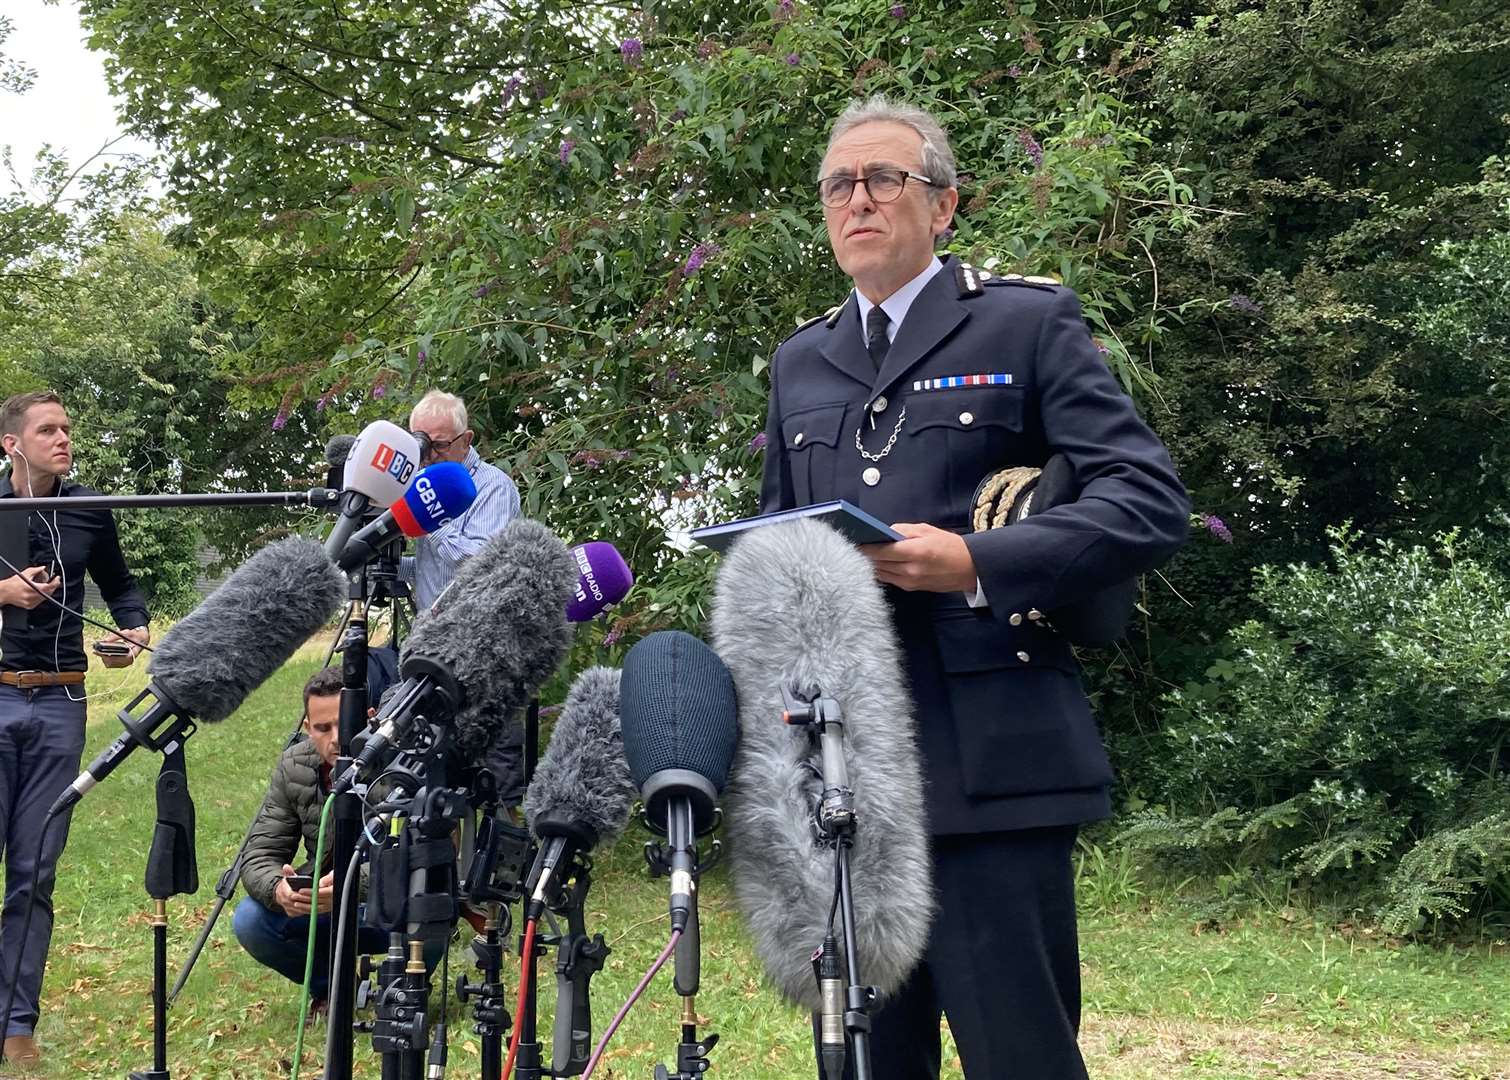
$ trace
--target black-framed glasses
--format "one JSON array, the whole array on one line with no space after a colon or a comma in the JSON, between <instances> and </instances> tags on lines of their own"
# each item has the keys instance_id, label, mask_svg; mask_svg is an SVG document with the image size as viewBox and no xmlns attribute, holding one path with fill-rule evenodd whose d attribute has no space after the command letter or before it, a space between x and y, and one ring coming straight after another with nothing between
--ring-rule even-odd
<instances>
[{"instance_id":1,"label":"black-framed glasses","mask_svg":"<svg viewBox=\"0 0 1510 1080\"><path fill-rule=\"evenodd\" d=\"M452 438L444 440L437 440L422 431L411 432L419 444L422 459L444 453L456 442L465 437L466 432Z\"/></svg>"},{"instance_id":2,"label":"black-framed glasses","mask_svg":"<svg viewBox=\"0 0 1510 1080\"><path fill-rule=\"evenodd\" d=\"M820 198L824 205L833 208L846 206L851 200L856 184L863 184L872 200L878 203L887 203L895 201L903 194L908 178L928 186L934 186L936 182L932 178L903 169L877 169L865 177L833 176L821 178L818 183Z\"/></svg>"}]
</instances>

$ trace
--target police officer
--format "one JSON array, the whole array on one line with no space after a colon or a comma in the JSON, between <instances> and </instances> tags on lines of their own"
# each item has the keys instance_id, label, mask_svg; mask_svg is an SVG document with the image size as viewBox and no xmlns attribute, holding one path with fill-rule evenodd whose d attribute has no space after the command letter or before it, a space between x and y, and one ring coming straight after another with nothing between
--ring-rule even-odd
<instances>
[{"instance_id":1,"label":"police officer","mask_svg":"<svg viewBox=\"0 0 1510 1080\"><path fill-rule=\"evenodd\" d=\"M878 98L852 103L834 124L818 183L831 249L855 288L838 309L803 326L780 346L772 360L762 512L843 498L892 524L907 539L864 548L887 591L915 699L941 907L926 956L903 989L872 1017L876 1080L939 1076L939 1014L945 1013L969 1077L1084 1078L1077 1042L1080 990L1071 856L1078 825L1108 815L1111 770L1084 694L1069 641L1053 627L1053 612L1164 562L1188 534L1188 501L1166 451L1123 394L1089 335L1074 293L1047 280L998 277L934 255L935 240L949 227L958 201L955 161L943 130L926 112ZM1079 486L1078 498L1003 527L971 532L971 504L982 478L1007 466L1038 466L1061 454Z\"/></svg>"}]
</instances>

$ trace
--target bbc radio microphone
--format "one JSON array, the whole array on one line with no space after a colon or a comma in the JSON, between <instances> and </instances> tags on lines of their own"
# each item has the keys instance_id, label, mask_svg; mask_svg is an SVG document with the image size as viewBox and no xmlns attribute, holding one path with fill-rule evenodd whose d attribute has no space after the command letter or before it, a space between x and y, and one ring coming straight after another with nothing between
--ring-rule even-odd
<instances>
[{"instance_id":1,"label":"bbc radio microphone","mask_svg":"<svg viewBox=\"0 0 1510 1080\"><path fill-rule=\"evenodd\" d=\"M602 843L611 844L628 822L634 788L625 756L620 720L620 670L604 667L586 669L575 679L523 803L528 825L541 842L540 852L529 879L529 916L538 917L544 908L550 882L558 865L576 852L588 852Z\"/></svg>"},{"instance_id":2,"label":"bbc radio microphone","mask_svg":"<svg viewBox=\"0 0 1510 1080\"><path fill-rule=\"evenodd\" d=\"M716 576L711 641L738 686L739 739L725 805L734 890L767 973L784 997L814 1012L823 1008L811 967L812 953L825 939L835 885L835 850L815 837L814 814L824 795L822 749L806 728L784 725L784 688L819 692L843 708L843 760L853 798L855 829L850 853L858 954L866 980L885 994L897 990L925 952L934 908L928 829L912 708L888 606L868 560L834 529L813 520L753 529L732 546Z\"/></svg>"},{"instance_id":3,"label":"bbc radio microphone","mask_svg":"<svg viewBox=\"0 0 1510 1080\"><path fill-rule=\"evenodd\" d=\"M453 750L465 761L477 761L560 664L573 638L564 612L577 578L576 564L564 544L542 524L526 519L515 519L462 564L443 598L416 619L403 651L400 667L401 682L377 715L377 728L353 766L338 780L338 791L346 791L391 746L399 744L421 715L429 722L451 723Z\"/></svg>"},{"instance_id":4,"label":"bbc radio microphone","mask_svg":"<svg viewBox=\"0 0 1510 1080\"><path fill-rule=\"evenodd\" d=\"M278 541L263 548L236 570L192 612L172 627L156 646L149 666L149 686L118 714L128 730L97 757L53 805L52 813L61 812L81 799L139 745L152 745L156 733L175 717L218 723L235 711L248 695L286 662L297 648L335 615L347 590L344 577L329 562L320 544L297 537ZM145 702L147 711L135 716L135 709Z\"/></svg>"},{"instance_id":5,"label":"bbc radio microphone","mask_svg":"<svg viewBox=\"0 0 1510 1080\"><path fill-rule=\"evenodd\" d=\"M372 507L387 507L403 496L421 460L421 448L415 436L390 421L380 420L369 423L357 437L335 436L326 445L327 462L334 467L338 463L333 459L344 450L340 487L343 493L341 511L325 543L327 556L334 560L345 548L364 514Z\"/></svg>"},{"instance_id":6,"label":"bbc radio microphone","mask_svg":"<svg viewBox=\"0 0 1510 1080\"><path fill-rule=\"evenodd\" d=\"M634 577L626 561L613 544L603 541L592 541L572 548L571 552L578 571L576 591L567 606L567 618L573 622L589 621L608 608L620 602L633 585Z\"/></svg>"},{"instance_id":7,"label":"bbc radio microphone","mask_svg":"<svg viewBox=\"0 0 1510 1080\"><path fill-rule=\"evenodd\" d=\"M420 471L408 489L379 517L352 535L337 558L337 564L343 571L349 571L369 561L388 543L401 537L413 538L431 533L466 511L476 498L476 487L469 471L460 464L448 461L434 464Z\"/></svg>"}]
</instances>

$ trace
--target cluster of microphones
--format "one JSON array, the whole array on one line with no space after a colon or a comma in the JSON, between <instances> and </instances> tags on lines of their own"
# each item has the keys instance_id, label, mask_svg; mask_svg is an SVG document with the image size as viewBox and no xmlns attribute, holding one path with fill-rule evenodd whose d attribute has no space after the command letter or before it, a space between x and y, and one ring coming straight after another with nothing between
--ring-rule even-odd
<instances>
[{"instance_id":1,"label":"cluster of microphones","mask_svg":"<svg viewBox=\"0 0 1510 1080\"><path fill-rule=\"evenodd\" d=\"M675 955L675 988L685 999L698 990L698 841L720 826L729 848L733 891L772 986L784 997L817 1016L822 1075L836 1080L849 1052L858 1076L868 1072L858 1042L869 1005L897 988L923 953L934 912L921 778L912 713L888 610L866 559L820 522L796 522L753 530L725 556L715 584L709 642L676 630L651 632L628 650L621 670L593 667L575 677L524 799L535 849L517 889L528 935L533 933L573 864L621 835L638 800L647 825L662 837L663 870L669 879L669 941L656 967ZM160 641L150 664L151 684L122 716L128 731L95 759L58 801L57 811L76 803L138 746L154 748L170 718L221 722L336 614L349 595L350 573L402 538L431 533L469 508L476 493L467 469L447 461L421 468L416 438L382 421L326 448L343 491L336 523L324 543L296 537L277 541L252 556ZM516 518L463 563L438 601L418 613L401 652L398 683L386 694L361 751L334 782L335 792L363 788L422 731L444 730L453 758L475 762L519 717L567 658L576 624L592 619L626 596L634 577L613 545L599 541L571 547L538 522ZM662 1076L701 1074L712 1039L692 1039L681 1067ZM542 1075L591 1075L630 998L586 1061ZM843 804L840 832L819 821L819 809ZM841 848L847 858L842 907L835 859ZM810 703L814 723L794 714L792 702ZM573 1029L570 1040L581 1046L589 1033Z\"/></svg>"}]
</instances>

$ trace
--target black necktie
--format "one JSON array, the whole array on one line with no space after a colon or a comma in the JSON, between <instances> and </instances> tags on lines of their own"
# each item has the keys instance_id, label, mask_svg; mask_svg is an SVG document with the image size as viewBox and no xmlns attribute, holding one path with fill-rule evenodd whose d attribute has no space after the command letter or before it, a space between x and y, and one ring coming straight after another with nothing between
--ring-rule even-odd
<instances>
[{"instance_id":1,"label":"black necktie","mask_svg":"<svg viewBox=\"0 0 1510 1080\"><path fill-rule=\"evenodd\" d=\"M890 344L887 331L890 319L880 305L875 305L869 311L866 318L867 344L868 350L878 372L889 350Z\"/></svg>"}]
</instances>

